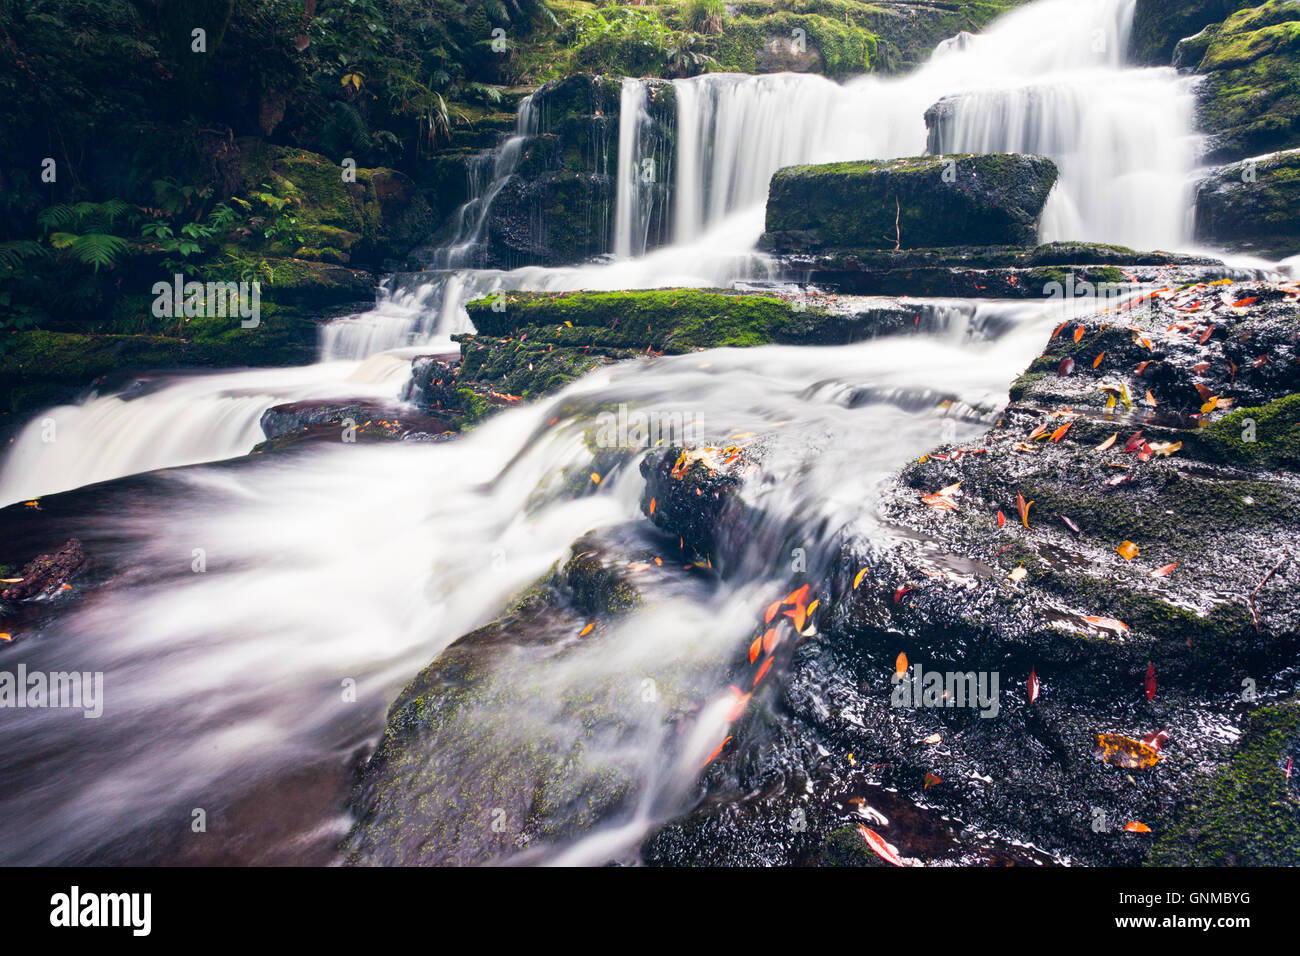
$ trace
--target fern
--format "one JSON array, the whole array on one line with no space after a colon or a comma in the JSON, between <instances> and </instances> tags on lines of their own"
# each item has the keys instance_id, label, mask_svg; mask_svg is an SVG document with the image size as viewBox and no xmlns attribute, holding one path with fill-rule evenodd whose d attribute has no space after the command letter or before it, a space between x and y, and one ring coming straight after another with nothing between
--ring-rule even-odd
<instances>
[{"instance_id":1,"label":"fern","mask_svg":"<svg viewBox=\"0 0 1300 956\"><path fill-rule=\"evenodd\" d=\"M18 268L24 260L31 258L48 257L51 252L35 240L16 240L0 243L0 266L12 269Z\"/></svg>"}]
</instances>

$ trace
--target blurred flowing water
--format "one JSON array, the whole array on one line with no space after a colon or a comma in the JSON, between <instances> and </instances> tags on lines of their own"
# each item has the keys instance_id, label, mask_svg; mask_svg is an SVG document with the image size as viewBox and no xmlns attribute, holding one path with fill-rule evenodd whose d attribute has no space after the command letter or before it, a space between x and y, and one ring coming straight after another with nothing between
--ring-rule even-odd
<instances>
[{"instance_id":1,"label":"blurred flowing water","mask_svg":"<svg viewBox=\"0 0 1300 956\"><path fill-rule=\"evenodd\" d=\"M662 546L638 508L642 482L633 459L578 498L569 496L564 475L593 463L585 434L610 403L697 416L714 439L751 432L771 437L761 479L745 485L754 511L800 538L817 561L845 525L870 523L874 487L937 442L978 435L1061 313L1040 303L951 302L941 331L838 347L725 349L596 370L558 395L503 413L451 443L327 446L197 467L242 455L261 437L256 422L271 405L303 399L396 398L415 354L453 347L446 336L469 328L463 303L498 289L564 290L723 285L776 278L771 260L755 251L770 174L788 164L959 151L1038 150L1059 161L1062 175L1043 222L1043 237L1177 247L1188 242L1188 183L1196 158L1188 89L1172 70L1129 70L1122 58L1134 0L1040 0L1007 15L980 37L955 37L910 77L832 82L812 75L706 76L677 82L677 153L673 160L672 241L656 248L639 171L647 146L641 82L624 83L615 225L605 260L566 268L478 269L487 213L539 122L531 97L522 103L516 135L477 162L472 198L431 270L384 279L375 309L322 326L319 363L305 368L153 376L123 391L40 413L16 438L0 469L0 505L170 466L191 465L51 500L61 531L83 537L102 583L65 610L40 607L32 631L0 654L6 669L103 671L106 702L99 720L69 710L9 710L0 724L0 862L328 862L348 823L342 805L359 752L381 732L386 705L451 640L488 621L589 531L601 528ZM518 863L590 863L630 858L649 827L690 805L699 767L725 734L727 669L755 614L784 582L769 555L757 554L741 574L684 588L563 653L523 669L507 654L486 679L525 688L554 703L508 715L519 737L576 741L583 730L558 702L577 693L626 715L624 733L586 748L575 775L613 769L630 783L631 808L573 841L519 850ZM684 736L667 745L664 710L630 703L646 676L699 707ZM210 820L206 836L192 833L196 808ZM45 419L56 423L57 441L42 440ZM493 714L468 714L490 734Z\"/></svg>"}]
</instances>

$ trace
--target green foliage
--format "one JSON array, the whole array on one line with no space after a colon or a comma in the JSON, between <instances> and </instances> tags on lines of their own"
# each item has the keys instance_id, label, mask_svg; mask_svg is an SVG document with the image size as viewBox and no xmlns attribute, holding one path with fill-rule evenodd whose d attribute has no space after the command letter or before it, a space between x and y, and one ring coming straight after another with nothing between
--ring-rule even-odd
<instances>
[{"instance_id":1,"label":"green foliage","mask_svg":"<svg viewBox=\"0 0 1300 956\"><path fill-rule=\"evenodd\" d=\"M682 6L681 17L687 28L695 32L714 35L722 33L727 15L724 0L688 0Z\"/></svg>"}]
</instances>

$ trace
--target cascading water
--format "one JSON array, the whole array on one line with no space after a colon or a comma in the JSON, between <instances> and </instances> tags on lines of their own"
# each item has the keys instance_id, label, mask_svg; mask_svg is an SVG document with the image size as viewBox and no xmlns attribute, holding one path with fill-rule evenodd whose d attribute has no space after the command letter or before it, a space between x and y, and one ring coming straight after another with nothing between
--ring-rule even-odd
<instances>
[{"instance_id":1,"label":"cascading water","mask_svg":"<svg viewBox=\"0 0 1300 956\"><path fill-rule=\"evenodd\" d=\"M573 501L564 493L563 470L591 465L585 434L598 412L619 401L699 416L712 436L757 431L776 436L778 471L756 486L762 513L794 526L816 551L847 523L869 522L873 485L940 439L939 401L971 410L945 438L977 432L980 409L995 410L1060 313L1040 305L949 304L951 336L905 336L839 348L772 348L714 352L600 369L553 398L504 413L450 444L314 446L293 457L259 456L68 496L68 522L95 556L121 573L22 647L30 669L104 670L111 701L101 722L54 710L15 712L0 751L0 862L329 860L348 822L340 812L355 749L381 730L385 706L418 669L456 637L496 616L513 592L534 580L585 531L616 528L655 546L638 506L641 482L633 462ZM176 377L40 414L17 438L0 474L0 503L156 468L239 456L257 440L256 421L269 405L309 397L396 396L414 349L436 349L467 323L463 302L498 288L563 290L716 285L772 276L770 260L755 252L769 175L785 164L919 154L925 150L1037 149L1060 161L1061 178L1043 227L1044 238L1096 239L1175 248L1187 241L1185 184L1195 159L1188 91L1172 70L1126 70L1121 60L1134 0L1039 0L1004 17L985 34L949 43L911 77L833 83L817 76L708 76L676 82L677 144L671 174L674 242L655 249L637 171L652 147L639 132L643 85L624 84L615 260L561 269L474 270L488 212L538 121L530 99L522 102L516 134L482 164L453 242L438 254L438 271L388 279L375 310L325 325L318 366ZM615 773L629 782L630 810L575 841L522 850L519 862L593 862L626 857L652 824L687 807L699 767L724 730L720 708L706 704L679 745L666 747L662 709L633 710L622 695L651 673L689 699L709 701L726 683L726 660L773 583L757 557L744 576L679 592L576 650L526 669L505 654L487 679L495 686L532 688L552 704L510 715L512 734L582 751L574 774ZM258 820L241 841L238 825L206 849L182 842L193 806L211 807L213 819ZM624 710L628 734L618 741L588 739L584 713L563 710L571 698ZM470 714L470 730L492 731L491 714ZM208 573L192 573L193 549L208 554ZM344 680L355 681L356 705L339 696ZM43 419L55 420L55 442L42 441Z\"/></svg>"}]
</instances>

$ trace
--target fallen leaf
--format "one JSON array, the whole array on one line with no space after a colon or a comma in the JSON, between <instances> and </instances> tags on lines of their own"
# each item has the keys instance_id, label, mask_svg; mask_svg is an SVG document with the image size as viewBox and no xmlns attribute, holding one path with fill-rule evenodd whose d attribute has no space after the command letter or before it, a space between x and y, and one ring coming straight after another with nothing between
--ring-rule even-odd
<instances>
[{"instance_id":1,"label":"fallen leaf","mask_svg":"<svg viewBox=\"0 0 1300 956\"><path fill-rule=\"evenodd\" d=\"M1073 338L1075 343L1078 343L1082 338L1085 332L1085 328L1081 325L1076 328Z\"/></svg>"},{"instance_id":2,"label":"fallen leaf","mask_svg":"<svg viewBox=\"0 0 1300 956\"><path fill-rule=\"evenodd\" d=\"M1175 453L1182 448L1182 441L1172 443L1168 442L1158 442L1147 446L1154 453L1163 457L1166 457Z\"/></svg>"},{"instance_id":3,"label":"fallen leaf","mask_svg":"<svg viewBox=\"0 0 1300 956\"><path fill-rule=\"evenodd\" d=\"M1150 577L1165 577L1172 573L1178 566L1179 562L1176 561L1150 573Z\"/></svg>"},{"instance_id":4,"label":"fallen leaf","mask_svg":"<svg viewBox=\"0 0 1300 956\"><path fill-rule=\"evenodd\" d=\"M1119 433L1117 432L1095 448L1096 451L1105 451L1113 446L1117 441Z\"/></svg>"},{"instance_id":5,"label":"fallen leaf","mask_svg":"<svg viewBox=\"0 0 1300 956\"><path fill-rule=\"evenodd\" d=\"M1078 524L1069 517L1063 514L1059 515L1062 522L1072 531L1077 534L1082 534L1082 531Z\"/></svg>"},{"instance_id":6,"label":"fallen leaf","mask_svg":"<svg viewBox=\"0 0 1300 956\"><path fill-rule=\"evenodd\" d=\"M1151 390L1147 390L1145 397L1147 403L1153 407L1157 407L1159 404L1153 394Z\"/></svg>"},{"instance_id":7,"label":"fallen leaf","mask_svg":"<svg viewBox=\"0 0 1300 956\"><path fill-rule=\"evenodd\" d=\"M1243 308L1252 304L1258 301L1258 297L1256 295L1251 297L1247 297L1232 303L1232 308Z\"/></svg>"},{"instance_id":8,"label":"fallen leaf","mask_svg":"<svg viewBox=\"0 0 1300 956\"><path fill-rule=\"evenodd\" d=\"M996 519L997 527L1002 528L1005 524L1006 519L1004 513L998 509Z\"/></svg>"},{"instance_id":9,"label":"fallen leaf","mask_svg":"<svg viewBox=\"0 0 1300 956\"><path fill-rule=\"evenodd\" d=\"M1142 376L1145 369L1150 363L1151 365L1151 360L1145 360L1138 365L1136 369L1136 374L1140 377Z\"/></svg>"},{"instance_id":10,"label":"fallen leaf","mask_svg":"<svg viewBox=\"0 0 1300 956\"><path fill-rule=\"evenodd\" d=\"M1068 422L1052 432L1050 439L1052 443L1059 443L1061 439L1069 430L1073 422Z\"/></svg>"},{"instance_id":11,"label":"fallen leaf","mask_svg":"<svg viewBox=\"0 0 1300 956\"><path fill-rule=\"evenodd\" d=\"M901 585L895 589L893 596L893 600L895 604L898 604L902 597L913 589L910 587Z\"/></svg>"},{"instance_id":12,"label":"fallen leaf","mask_svg":"<svg viewBox=\"0 0 1300 956\"><path fill-rule=\"evenodd\" d=\"M1099 616L1086 616L1082 619L1087 623L1099 628L1119 632L1124 632L1128 631L1127 625L1120 621L1111 618Z\"/></svg>"},{"instance_id":13,"label":"fallen leaf","mask_svg":"<svg viewBox=\"0 0 1300 956\"><path fill-rule=\"evenodd\" d=\"M924 776L924 785L923 789L928 789L930 786L940 784L942 783L942 779L935 775L927 771Z\"/></svg>"},{"instance_id":14,"label":"fallen leaf","mask_svg":"<svg viewBox=\"0 0 1300 956\"><path fill-rule=\"evenodd\" d=\"M1145 677L1144 686L1147 702L1153 701L1157 691L1157 684L1154 664L1149 662Z\"/></svg>"},{"instance_id":15,"label":"fallen leaf","mask_svg":"<svg viewBox=\"0 0 1300 956\"><path fill-rule=\"evenodd\" d=\"M755 637L749 648L749 661L752 665L757 659L762 650L762 646L763 642L761 637Z\"/></svg>"},{"instance_id":16,"label":"fallen leaf","mask_svg":"<svg viewBox=\"0 0 1300 956\"><path fill-rule=\"evenodd\" d=\"M1027 518L1030 508L1034 502L1029 500L1027 503L1022 494L1018 490L1017 497L1017 506L1018 512L1023 524L1026 529L1030 528Z\"/></svg>"},{"instance_id":17,"label":"fallen leaf","mask_svg":"<svg viewBox=\"0 0 1300 956\"><path fill-rule=\"evenodd\" d=\"M652 497L649 507L649 515L652 516L654 515L656 508L656 499Z\"/></svg>"},{"instance_id":18,"label":"fallen leaf","mask_svg":"<svg viewBox=\"0 0 1300 956\"><path fill-rule=\"evenodd\" d=\"M907 673L909 667L909 663L905 653L900 652L896 659L895 666L895 674L900 677Z\"/></svg>"},{"instance_id":19,"label":"fallen leaf","mask_svg":"<svg viewBox=\"0 0 1300 956\"><path fill-rule=\"evenodd\" d=\"M757 686L759 682L766 674L772 665L774 658L769 656L760 667L753 681L753 686Z\"/></svg>"},{"instance_id":20,"label":"fallen leaf","mask_svg":"<svg viewBox=\"0 0 1300 956\"><path fill-rule=\"evenodd\" d=\"M10 633L6 632L0 632L0 641L9 642L13 640Z\"/></svg>"},{"instance_id":21,"label":"fallen leaf","mask_svg":"<svg viewBox=\"0 0 1300 956\"><path fill-rule=\"evenodd\" d=\"M1026 577L1028 572L1022 565L1013 570L1008 576L1013 583L1017 583Z\"/></svg>"},{"instance_id":22,"label":"fallen leaf","mask_svg":"<svg viewBox=\"0 0 1300 956\"><path fill-rule=\"evenodd\" d=\"M1151 831L1147 825L1137 821L1128 821L1124 828L1126 832L1143 833L1150 833Z\"/></svg>"},{"instance_id":23,"label":"fallen leaf","mask_svg":"<svg viewBox=\"0 0 1300 956\"><path fill-rule=\"evenodd\" d=\"M590 633L595 627L595 622L588 623L580 632L578 636L583 637Z\"/></svg>"},{"instance_id":24,"label":"fallen leaf","mask_svg":"<svg viewBox=\"0 0 1300 956\"><path fill-rule=\"evenodd\" d=\"M732 736L727 736L717 748L709 755L704 764L706 767L721 755L728 743L732 740Z\"/></svg>"},{"instance_id":25,"label":"fallen leaf","mask_svg":"<svg viewBox=\"0 0 1300 956\"><path fill-rule=\"evenodd\" d=\"M900 867L905 866L898 855L895 847L888 843L874 831L862 825L858 825L869 847L881 858L894 865Z\"/></svg>"},{"instance_id":26,"label":"fallen leaf","mask_svg":"<svg viewBox=\"0 0 1300 956\"><path fill-rule=\"evenodd\" d=\"M922 742L929 745L935 745L941 742L942 738L940 733L934 733L923 740Z\"/></svg>"},{"instance_id":27,"label":"fallen leaf","mask_svg":"<svg viewBox=\"0 0 1300 956\"><path fill-rule=\"evenodd\" d=\"M1075 361L1071 358L1065 358L1060 364L1057 371L1058 377L1064 378L1069 376L1073 371L1075 367Z\"/></svg>"},{"instance_id":28,"label":"fallen leaf","mask_svg":"<svg viewBox=\"0 0 1300 956\"><path fill-rule=\"evenodd\" d=\"M1162 750L1163 746L1168 740L1170 735L1167 728L1159 731L1154 731L1147 734L1142 738L1142 743L1158 753Z\"/></svg>"},{"instance_id":29,"label":"fallen leaf","mask_svg":"<svg viewBox=\"0 0 1300 956\"><path fill-rule=\"evenodd\" d=\"M1125 769L1147 769L1156 764L1161 758L1158 750L1145 743L1117 734L1105 733L1097 735L1093 753L1100 760Z\"/></svg>"},{"instance_id":30,"label":"fallen leaf","mask_svg":"<svg viewBox=\"0 0 1300 956\"><path fill-rule=\"evenodd\" d=\"M1126 540L1115 550L1126 560L1131 560L1140 553L1139 547L1131 541Z\"/></svg>"},{"instance_id":31,"label":"fallen leaf","mask_svg":"<svg viewBox=\"0 0 1300 956\"><path fill-rule=\"evenodd\" d=\"M1104 351L1099 353L1095 359L1092 366L1094 369L1098 368L1107 353Z\"/></svg>"},{"instance_id":32,"label":"fallen leaf","mask_svg":"<svg viewBox=\"0 0 1300 956\"><path fill-rule=\"evenodd\" d=\"M869 566L861 569L854 578L853 585L853 589L856 590L860 584L867 571L869 570Z\"/></svg>"},{"instance_id":33,"label":"fallen leaf","mask_svg":"<svg viewBox=\"0 0 1300 956\"><path fill-rule=\"evenodd\" d=\"M1036 668L1031 666L1031 671L1028 680L1028 700L1031 705L1038 699L1041 687L1040 682L1036 675Z\"/></svg>"}]
</instances>

